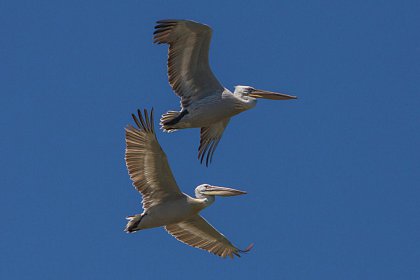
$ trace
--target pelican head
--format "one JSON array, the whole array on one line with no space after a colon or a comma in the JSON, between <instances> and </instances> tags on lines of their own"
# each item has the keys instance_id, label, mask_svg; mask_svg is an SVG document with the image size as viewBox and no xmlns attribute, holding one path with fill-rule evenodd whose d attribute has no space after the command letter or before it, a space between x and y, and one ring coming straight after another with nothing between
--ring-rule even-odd
<instances>
[{"instance_id":1,"label":"pelican head","mask_svg":"<svg viewBox=\"0 0 420 280\"><path fill-rule=\"evenodd\" d=\"M262 90L256 89L250 86L237 85L235 88L234 94L243 97L261 98L266 99L276 100L280 100L297 99L297 98L298 97L289 95L273 92Z\"/></svg>"},{"instance_id":2,"label":"pelican head","mask_svg":"<svg viewBox=\"0 0 420 280\"><path fill-rule=\"evenodd\" d=\"M195 194L197 198L205 198L217 196L235 196L245 194L247 192L238 190L231 188L217 186L213 186L208 184L203 184L198 186L197 186L195 190Z\"/></svg>"}]
</instances>

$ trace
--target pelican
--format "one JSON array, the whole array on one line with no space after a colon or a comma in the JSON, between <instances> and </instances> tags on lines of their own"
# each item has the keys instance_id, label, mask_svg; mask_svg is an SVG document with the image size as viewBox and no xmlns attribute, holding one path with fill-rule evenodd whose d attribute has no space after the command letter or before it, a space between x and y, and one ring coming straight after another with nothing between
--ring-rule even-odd
<instances>
[{"instance_id":1,"label":"pelican","mask_svg":"<svg viewBox=\"0 0 420 280\"><path fill-rule=\"evenodd\" d=\"M196 199L181 192L170 169L166 156L158 142L154 131L153 118L153 108L149 116L144 109L144 118L138 109L138 118L133 114L133 118L138 127L128 126L126 130L126 148L125 159L129 174L134 186L142 195L143 213L127 217L128 221L125 231L130 233L149 228L164 227L166 231L180 241L194 247L202 249L224 258L228 256L232 258L236 255L240 258L240 253L248 252L252 247L252 243L246 250L241 250L234 246L227 238L208 223L199 213L215 201L215 196L233 196L246 194L246 192L230 188L203 184L196 187L195 192Z\"/></svg>"},{"instance_id":2,"label":"pelican","mask_svg":"<svg viewBox=\"0 0 420 280\"><path fill-rule=\"evenodd\" d=\"M237 85L233 93L221 85L212 72L209 65L208 56L212 30L209 26L189 20L158 20L154 33L154 44L169 44L168 59L168 74L169 82L173 90L181 99L181 111L169 111L162 115L160 122L161 128L167 132L188 128L201 128L200 135L200 144L198 150L198 158L202 164L205 158L206 167L212 159L214 152L231 117L256 106L257 98L276 100L285 100L294 99L298 97L279 93L256 89L250 86Z\"/></svg>"}]
</instances>

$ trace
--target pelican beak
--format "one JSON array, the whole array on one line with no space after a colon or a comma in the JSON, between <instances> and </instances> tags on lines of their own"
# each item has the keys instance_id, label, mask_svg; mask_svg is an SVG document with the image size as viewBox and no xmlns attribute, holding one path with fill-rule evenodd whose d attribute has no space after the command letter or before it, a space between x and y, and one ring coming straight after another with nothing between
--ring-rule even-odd
<instances>
[{"instance_id":1,"label":"pelican beak","mask_svg":"<svg viewBox=\"0 0 420 280\"><path fill-rule=\"evenodd\" d=\"M246 194L246 192L230 188L223 187L217 186L208 186L203 192L202 190L202 194L206 195L219 196L235 196L239 195Z\"/></svg>"},{"instance_id":2,"label":"pelican beak","mask_svg":"<svg viewBox=\"0 0 420 280\"><path fill-rule=\"evenodd\" d=\"M257 98L261 98L275 100L281 100L298 99L296 98L298 97L289 95L273 92L256 89L255 89L248 95L251 97Z\"/></svg>"}]
</instances>

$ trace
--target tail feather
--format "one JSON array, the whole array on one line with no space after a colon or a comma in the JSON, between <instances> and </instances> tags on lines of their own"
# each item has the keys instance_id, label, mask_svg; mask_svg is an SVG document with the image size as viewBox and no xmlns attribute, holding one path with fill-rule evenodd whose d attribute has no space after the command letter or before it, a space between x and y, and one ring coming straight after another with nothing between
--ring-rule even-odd
<instances>
[{"instance_id":1,"label":"tail feather","mask_svg":"<svg viewBox=\"0 0 420 280\"><path fill-rule=\"evenodd\" d=\"M162 115L161 119L160 120L161 129L162 129L166 132L172 132L177 130L177 127L174 126L189 112L186 110L180 112L176 111L169 111Z\"/></svg>"},{"instance_id":2,"label":"tail feather","mask_svg":"<svg viewBox=\"0 0 420 280\"><path fill-rule=\"evenodd\" d=\"M129 216L125 218L129 221L128 222L126 226L124 231L128 233L137 232L135 231L141 230L136 227L140 224L140 222L143 216L142 214L139 215Z\"/></svg>"}]
</instances>

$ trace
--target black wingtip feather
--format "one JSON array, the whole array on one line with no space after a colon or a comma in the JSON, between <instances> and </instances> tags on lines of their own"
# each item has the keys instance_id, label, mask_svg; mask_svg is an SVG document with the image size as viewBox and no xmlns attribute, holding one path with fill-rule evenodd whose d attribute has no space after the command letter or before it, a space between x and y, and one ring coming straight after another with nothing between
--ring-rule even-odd
<instances>
[{"instance_id":1,"label":"black wingtip feather","mask_svg":"<svg viewBox=\"0 0 420 280\"><path fill-rule=\"evenodd\" d=\"M141 130L141 125L137 119L138 118L134 115L136 114L131 114L132 117L139 129L140 128Z\"/></svg>"},{"instance_id":2,"label":"black wingtip feather","mask_svg":"<svg viewBox=\"0 0 420 280\"><path fill-rule=\"evenodd\" d=\"M151 128L151 130L154 134L154 109L152 106L150 114Z\"/></svg>"},{"instance_id":3,"label":"black wingtip feather","mask_svg":"<svg viewBox=\"0 0 420 280\"><path fill-rule=\"evenodd\" d=\"M172 19L162 19L164 20L159 20L155 22L158 24L175 24L180 20Z\"/></svg>"},{"instance_id":4,"label":"black wingtip feather","mask_svg":"<svg viewBox=\"0 0 420 280\"><path fill-rule=\"evenodd\" d=\"M144 119L140 110L139 108L137 111L139 119L140 123L141 121L142 128L145 132L146 130L146 125Z\"/></svg>"},{"instance_id":5,"label":"black wingtip feather","mask_svg":"<svg viewBox=\"0 0 420 280\"><path fill-rule=\"evenodd\" d=\"M142 113L139 108L137 111L137 117L134 113L132 114L131 115L134 121L140 130L142 130L146 132L150 132L154 133L154 119L153 114L154 110L155 109L151 108L150 115L147 110L148 109L144 109L144 113Z\"/></svg>"},{"instance_id":6,"label":"black wingtip feather","mask_svg":"<svg viewBox=\"0 0 420 280\"><path fill-rule=\"evenodd\" d=\"M247 245L249 246L245 249L243 250L239 249L238 248L239 252L243 253L247 253L248 252L254 247L254 243L249 244L251 245Z\"/></svg>"}]
</instances>

